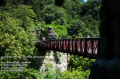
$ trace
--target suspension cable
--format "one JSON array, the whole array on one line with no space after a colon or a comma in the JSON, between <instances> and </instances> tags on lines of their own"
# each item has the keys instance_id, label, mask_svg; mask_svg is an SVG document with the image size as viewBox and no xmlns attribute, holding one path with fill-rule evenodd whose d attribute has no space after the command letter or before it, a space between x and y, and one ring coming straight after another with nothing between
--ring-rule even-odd
<instances>
[{"instance_id":1,"label":"suspension cable","mask_svg":"<svg viewBox=\"0 0 120 79\"><path fill-rule=\"evenodd\" d=\"M88 13L85 18L85 16L81 17L83 18L80 20L79 19L79 23L78 21L75 25L77 25L78 23L78 26L76 28L74 25L73 29L74 28L73 30L75 31L73 31L69 34L69 33L64 36L63 38L59 39L58 38L56 42L51 44L47 44L41 40L39 40L39 42L45 45L53 45L58 43L63 40L67 37L68 37L68 35L73 35L75 33L73 32L77 32L76 31L79 26L79 25L81 25L82 21L81 21L82 20L86 19L87 16L88 17L90 11L91 13L91 10L88 10ZM99 3L99 2L95 0L92 5L96 2Z\"/></svg>"}]
</instances>

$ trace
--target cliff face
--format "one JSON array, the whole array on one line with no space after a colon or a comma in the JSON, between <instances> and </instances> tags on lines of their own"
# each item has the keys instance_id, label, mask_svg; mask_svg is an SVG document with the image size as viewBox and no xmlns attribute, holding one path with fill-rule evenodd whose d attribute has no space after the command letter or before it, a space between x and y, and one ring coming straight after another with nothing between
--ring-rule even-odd
<instances>
[{"instance_id":1,"label":"cliff face","mask_svg":"<svg viewBox=\"0 0 120 79\"><path fill-rule=\"evenodd\" d=\"M46 70L46 66L49 66L47 65L52 66L50 67L54 70L56 70L56 68L59 68L61 72L65 71L67 68L68 63L70 59L70 56L65 53L63 53L56 51L58 52L51 50L45 50L47 51L43 51L39 52L39 55L40 56L42 56L36 60L36 62L39 66L39 69L40 73L44 73ZM58 39L57 35L54 30L53 30L51 26L49 26L48 29L45 39L48 40ZM40 55L42 52L43 54L44 55Z\"/></svg>"},{"instance_id":2,"label":"cliff face","mask_svg":"<svg viewBox=\"0 0 120 79\"><path fill-rule=\"evenodd\" d=\"M68 65L69 59L71 57L69 55L67 56L67 54L66 53L57 52L56 53L54 51L51 50L50 51L47 51L46 55L42 57L44 57L44 59L40 59L42 61L42 64L41 67L39 68L40 73L45 73L46 70L46 67L47 65L50 65L53 71L54 70L55 71L57 68L59 68L61 72L65 71L67 69L67 65ZM60 55L56 57L56 55L55 54ZM58 57L58 58L57 58Z\"/></svg>"}]
</instances>

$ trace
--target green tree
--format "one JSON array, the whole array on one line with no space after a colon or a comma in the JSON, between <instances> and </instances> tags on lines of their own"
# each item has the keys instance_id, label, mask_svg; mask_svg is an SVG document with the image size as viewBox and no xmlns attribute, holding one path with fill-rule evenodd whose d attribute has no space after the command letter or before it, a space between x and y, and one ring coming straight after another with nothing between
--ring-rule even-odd
<instances>
[{"instance_id":1,"label":"green tree","mask_svg":"<svg viewBox=\"0 0 120 79\"><path fill-rule=\"evenodd\" d=\"M86 30L84 22L77 20L73 20L68 26L67 28L68 32L72 37L76 36L80 36L78 35L83 36L84 36L85 28Z\"/></svg>"},{"instance_id":2,"label":"green tree","mask_svg":"<svg viewBox=\"0 0 120 79\"><path fill-rule=\"evenodd\" d=\"M37 19L40 21L43 21L43 16L42 11L44 8L46 6L50 4L54 4L55 1L53 0L33 0L33 3L31 5L33 9L33 10L36 14L37 15Z\"/></svg>"},{"instance_id":3,"label":"green tree","mask_svg":"<svg viewBox=\"0 0 120 79\"><path fill-rule=\"evenodd\" d=\"M68 70L64 72L62 72L61 78L66 79L89 79L90 72L90 68L92 65L92 64L95 60L94 59L84 58L81 56L80 57L73 55L70 56L70 61L68 66Z\"/></svg>"},{"instance_id":4,"label":"green tree","mask_svg":"<svg viewBox=\"0 0 120 79\"><path fill-rule=\"evenodd\" d=\"M33 54L35 47L34 48L35 40L36 40L33 34L25 31L22 27L19 27L19 25L20 25L22 21L18 20L20 19L14 19L12 16L11 18L9 14L10 13L2 12L0 14L1 15L0 18L0 55L7 56L24 56L33 55Z\"/></svg>"},{"instance_id":5,"label":"green tree","mask_svg":"<svg viewBox=\"0 0 120 79\"><path fill-rule=\"evenodd\" d=\"M54 5L48 5L43 9L44 19L48 25L49 24L52 22L57 23L55 24L65 25L67 23L65 18L67 17L67 16L64 9L56 6Z\"/></svg>"},{"instance_id":6,"label":"green tree","mask_svg":"<svg viewBox=\"0 0 120 79\"><path fill-rule=\"evenodd\" d=\"M35 17L37 17L35 13L33 12L32 7L27 5L28 6L22 5L20 5L16 8L18 9L13 9L13 13L12 13L14 17L16 17L18 19L22 20L22 25L21 23L22 27L26 30L29 30L30 31L32 27L36 28L37 20L37 18Z\"/></svg>"}]
</instances>

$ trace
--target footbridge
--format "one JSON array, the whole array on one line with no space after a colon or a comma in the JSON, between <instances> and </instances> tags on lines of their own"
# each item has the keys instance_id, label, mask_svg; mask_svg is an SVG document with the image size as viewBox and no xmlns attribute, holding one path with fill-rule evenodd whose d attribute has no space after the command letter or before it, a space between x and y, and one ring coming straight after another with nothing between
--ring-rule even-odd
<instances>
[{"instance_id":1,"label":"footbridge","mask_svg":"<svg viewBox=\"0 0 120 79\"><path fill-rule=\"evenodd\" d=\"M98 41L100 41L100 37L86 37L82 38L75 38L60 40L54 39L56 40L51 40L39 42L36 43L35 46L38 50L38 51L42 51L49 50L58 51L60 52L72 54L80 56L92 58L96 58L99 51L100 42Z\"/></svg>"}]
</instances>

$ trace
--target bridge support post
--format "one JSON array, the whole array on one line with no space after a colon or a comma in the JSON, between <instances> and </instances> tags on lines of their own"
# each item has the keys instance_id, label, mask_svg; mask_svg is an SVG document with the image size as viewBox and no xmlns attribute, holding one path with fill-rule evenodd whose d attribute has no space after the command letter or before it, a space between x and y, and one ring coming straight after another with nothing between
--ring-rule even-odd
<instances>
[{"instance_id":1,"label":"bridge support post","mask_svg":"<svg viewBox=\"0 0 120 79\"><path fill-rule=\"evenodd\" d=\"M100 27L100 47L98 57L93 64L91 68L91 72L89 78L90 79L120 79L120 0L102 0L102 5L100 11L101 22Z\"/></svg>"}]
</instances>

